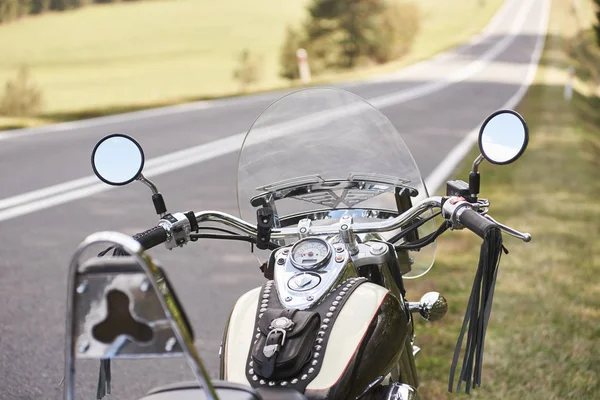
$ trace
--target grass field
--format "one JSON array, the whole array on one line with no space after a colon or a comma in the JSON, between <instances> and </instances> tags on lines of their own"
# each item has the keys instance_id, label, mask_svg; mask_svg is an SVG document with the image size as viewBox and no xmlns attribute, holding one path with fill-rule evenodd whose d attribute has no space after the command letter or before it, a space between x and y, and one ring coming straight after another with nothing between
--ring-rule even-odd
<instances>
[{"instance_id":1,"label":"grass field","mask_svg":"<svg viewBox=\"0 0 600 400\"><path fill-rule=\"evenodd\" d=\"M511 238L504 238L510 254L503 255L486 342L482 387L473 390L471 398L491 400L527 400L600 399L600 201L600 179L600 99L596 97L600 73L600 52L590 31L591 1L580 1L580 17L576 20L571 11L571 0L553 0L549 35L535 82L518 108L530 126L530 144L523 157L514 164L507 166L482 165L482 195L492 202L491 215L513 227L532 233L533 241L527 244ZM450 233L439 240L438 257L432 272L420 282L410 282L407 289L416 298L426 291L437 290L447 297L450 307L447 318L436 324L418 322L416 344L423 349L417 361L422 381L421 391L424 399L450 399L458 396L447 392L448 371L476 269L481 240L468 231ZM563 88L569 64L576 68L575 94L571 102L563 100ZM472 161L478 152L473 151L454 177L466 179Z\"/></svg>"},{"instance_id":2,"label":"grass field","mask_svg":"<svg viewBox=\"0 0 600 400\"><path fill-rule=\"evenodd\" d=\"M255 0L250 4L242 0L158 0L91 6L79 10L27 18L0 27L0 84L15 75L19 64L28 65L35 80L43 90L45 99L43 111L40 119L18 119L0 118L0 128L70 120L198 99L237 94L238 86L231 77L239 52L246 47L264 58L262 80L250 89L259 91L285 87L290 84L278 77L278 57L286 25L300 23L305 17L305 6L309 0ZM433 0L413 0L419 2L422 18L422 27L411 53L399 61L370 69L321 77L317 81L321 83L350 79L393 70L430 56L466 40L484 27L503 1L487 0L482 7L479 0L463 0L456 2Z\"/></svg>"}]
</instances>

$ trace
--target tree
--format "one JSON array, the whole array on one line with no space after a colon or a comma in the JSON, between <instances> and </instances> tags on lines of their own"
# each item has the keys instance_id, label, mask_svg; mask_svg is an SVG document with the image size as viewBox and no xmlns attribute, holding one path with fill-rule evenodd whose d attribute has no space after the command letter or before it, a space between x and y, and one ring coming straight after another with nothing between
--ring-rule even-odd
<instances>
[{"instance_id":1,"label":"tree","mask_svg":"<svg viewBox=\"0 0 600 400\"><path fill-rule=\"evenodd\" d=\"M596 14L597 24L594 25L594 29L598 46L600 46L600 0L594 0L596 7Z\"/></svg>"},{"instance_id":2,"label":"tree","mask_svg":"<svg viewBox=\"0 0 600 400\"><path fill-rule=\"evenodd\" d=\"M287 28L284 42L280 50L280 77L291 80L299 78L299 73L296 54L297 50L303 46L303 39L300 33L289 25Z\"/></svg>"},{"instance_id":3,"label":"tree","mask_svg":"<svg viewBox=\"0 0 600 400\"><path fill-rule=\"evenodd\" d=\"M262 57L252 54L248 49L244 49L240 54L238 60L238 65L233 72L233 78L239 82L240 84L241 91L246 91L248 86L257 82L260 80L262 67Z\"/></svg>"},{"instance_id":4,"label":"tree","mask_svg":"<svg viewBox=\"0 0 600 400\"><path fill-rule=\"evenodd\" d=\"M34 115L40 111L42 104L42 93L35 83L31 81L30 77L29 70L26 66L21 66L15 79L12 79L6 82L4 94L0 99L0 114L10 116L23 116Z\"/></svg>"},{"instance_id":5,"label":"tree","mask_svg":"<svg viewBox=\"0 0 600 400\"><path fill-rule=\"evenodd\" d=\"M29 0L0 0L0 23L7 22L16 19L29 12Z\"/></svg>"}]
</instances>

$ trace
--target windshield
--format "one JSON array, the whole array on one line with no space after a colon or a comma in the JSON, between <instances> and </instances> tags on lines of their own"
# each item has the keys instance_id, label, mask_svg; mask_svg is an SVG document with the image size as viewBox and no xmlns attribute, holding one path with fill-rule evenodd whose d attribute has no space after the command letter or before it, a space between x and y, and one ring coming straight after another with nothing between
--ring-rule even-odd
<instances>
[{"instance_id":1,"label":"windshield","mask_svg":"<svg viewBox=\"0 0 600 400\"><path fill-rule=\"evenodd\" d=\"M269 205L274 208L278 226L293 226L303 218L311 219L313 225L334 224L341 216L351 214L355 223L394 217L421 199L429 196L418 168L408 148L390 121L380 112L361 98L347 91L331 88L312 88L296 91L272 103L257 119L246 136L239 157L238 184L238 202L241 218L251 222L256 221L257 206ZM435 243L417 252L409 252L414 261L411 271L404 277L418 277L427 272L432 265L435 253ZM421 237L433 231L436 227L432 221L418 229ZM388 239L397 233L392 232L382 239Z\"/></svg>"}]
</instances>

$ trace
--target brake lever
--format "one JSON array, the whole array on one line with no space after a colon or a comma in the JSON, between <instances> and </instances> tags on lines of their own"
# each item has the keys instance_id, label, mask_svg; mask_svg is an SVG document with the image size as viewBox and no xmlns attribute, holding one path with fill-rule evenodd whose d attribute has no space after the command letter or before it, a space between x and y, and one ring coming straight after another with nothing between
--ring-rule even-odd
<instances>
[{"instance_id":1,"label":"brake lever","mask_svg":"<svg viewBox=\"0 0 600 400\"><path fill-rule=\"evenodd\" d=\"M489 215L484 215L485 219L486 218L497 225L502 231L514 237L522 240L525 242L530 242L532 238L531 234L527 233L520 232L503 224L500 223L493 218Z\"/></svg>"}]
</instances>

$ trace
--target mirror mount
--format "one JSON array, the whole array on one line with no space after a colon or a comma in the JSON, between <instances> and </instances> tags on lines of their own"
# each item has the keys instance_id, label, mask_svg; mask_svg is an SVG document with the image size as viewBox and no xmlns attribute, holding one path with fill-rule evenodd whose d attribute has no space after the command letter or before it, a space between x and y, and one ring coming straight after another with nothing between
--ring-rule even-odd
<instances>
[{"instance_id":1,"label":"mirror mount","mask_svg":"<svg viewBox=\"0 0 600 400\"><path fill-rule=\"evenodd\" d=\"M477 202L477 197L480 191L480 176L478 168L481 163L485 158L481 153L474 161L472 166L472 170L469 175L469 195L468 202Z\"/></svg>"},{"instance_id":2,"label":"mirror mount","mask_svg":"<svg viewBox=\"0 0 600 400\"><path fill-rule=\"evenodd\" d=\"M150 188L152 192L152 199L156 213L160 216L163 217L167 212L166 204L162 195L158 190L155 184L144 176L141 172L136 179Z\"/></svg>"}]
</instances>

